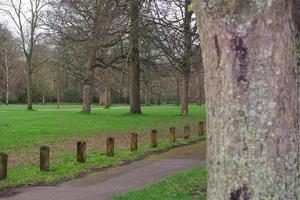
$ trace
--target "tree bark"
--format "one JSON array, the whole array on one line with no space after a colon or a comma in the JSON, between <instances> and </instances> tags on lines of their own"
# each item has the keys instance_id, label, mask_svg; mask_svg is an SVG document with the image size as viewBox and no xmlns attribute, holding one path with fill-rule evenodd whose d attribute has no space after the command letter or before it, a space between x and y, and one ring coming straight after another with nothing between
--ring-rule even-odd
<instances>
[{"instance_id":1,"label":"tree bark","mask_svg":"<svg viewBox=\"0 0 300 200\"><path fill-rule=\"evenodd\" d=\"M145 91L145 104L147 105L151 105L151 92L149 88L146 88Z\"/></svg>"},{"instance_id":2,"label":"tree bark","mask_svg":"<svg viewBox=\"0 0 300 200\"><path fill-rule=\"evenodd\" d=\"M102 106L103 104L103 100L102 89L103 88L99 87L99 106Z\"/></svg>"},{"instance_id":3,"label":"tree bark","mask_svg":"<svg viewBox=\"0 0 300 200\"><path fill-rule=\"evenodd\" d=\"M84 84L83 93L83 98L82 111L86 113L90 113L91 111L91 96L92 86L90 84L86 83Z\"/></svg>"},{"instance_id":4,"label":"tree bark","mask_svg":"<svg viewBox=\"0 0 300 200\"><path fill-rule=\"evenodd\" d=\"M176 75L175 80L176 78L176 103L178 107L180 104L180 77Z\"/></svg>"},{"instance_id":5,"label":"tree bark","mask_svg":"<svg viewBox=\"0 0 300 200\"><path fill-rule=\"evenodd\" d=\"M183 74L182 81L181 98L181 115L183 116L187 116L189 111L188 109L189 101L189 82L190 74L185 74L184 76Z\"/></svg>"},{"instance_id":6,"label":"tree bark","mask_svg":"<svg viewBox=\"0 0 300 200\"><path fill-rule=\"evenodd\" d=\"M61 99L61 89L60 84L57 91L57 109L60 109Z\"/></svg>"},{"instance_id":7,"label":"tree bark","mask_svg":"<svg viewBox=\"0 0 300 200\"><path fill-rule=\"evenodd\" d=\"M188 114L189 94L189 90L190 70L191 64L190 60L192 47L192 43L191 28L191 24L192 12L189 11L189 6L191 2L191 0L185 0L185 8L184 29L184 55L182 69L182 91L181 96L181 115L183 116L187 116Z\"/></svg>"},{"instance_id":8,"label":"tree bark","mask_svg":"<svg viewBox=\"0 0 300 200\"><path fill-rule=\"evenodd\" d=\"M136 114L141 114L140 97L140 71L139 50L139 9L140 1L138 0L131 0L130 3L130 15L131 23L129 40L130 52L129 58L130 68L130 112Z\"/></svg>"},{"instance_id":9,"label":"tree bark","mask_svg":"<svg viewBox=\"0 0 300 200\"><path fill-rule=\"evenodd\" d=\"M96 60L96 55L97 51L95 46L94 45L92 41L89 47L89 53L85 68L86 68L86 73L84 81L83 93L83 97L82 112L89 113L91 112L91 98L93 89L94 81L94 76Z\"/></svg>"},{"instance_id":10,"label":"tree bark","mask_svg":"<svg viewBox=\"0 0 300 200\"><path fill-rule=\"evenodd\" d=\"M8 62L7 55L7 51L6 49L4 53L5 53L4 57L5 56L4 60L5 59L4 63L5 62L6 79L6 105L10 104L9 103L9 75Z\"/></svg>"},{"instance_id":11,"label":"tree bark","mask_svg":"<svg viewBox=\"0 0 300 200\"><path fill-rule=\"evenodd\" d=\"M199 87L200 95L200 104L205 104L205 98L206 100L205 95L206 97L204 86L205 88L204 79L205 79L204 77L204 73L201 69L200 77L199 75L200 79L200 83Z\"/></svg>"},{"instance_id":12,"label":"tree bark","mask_svg":"<svg viewBox=\"0 0 300 200\"><path fill-rule=\"evenodd\" d=\"M102 102L101 102L104 107L109 107L111 104L111 89L107 86L105 86L103 90L101 92L101 96Z\"/></svg>"},{"instance_id":13,"label":"tree bark","mask_svg":"<svg viewBox=\"0 0 300 200\"><path fill-rule=\"evenodd\" d=\"M33 109L32 102L32 74L31 69L28 69L27 72L27 110L31 110Z\"/></svg>"},{"instance_id":14,"label":"tree bark","mask_svg":"<svg viewBox=\"0 0 300 200\"><path fill-rule=\"evenodd\" d=\"M300 198L296 193L299 181L299 132L297 103L296 66L294 36L294 29L292 19L292 1L280 0L239 0L233 1L213 0L194 0L193 7L196 13L202 45L205 73L205 84L207 107L208 153L207 157L208 171L208 187L207 200L260 199L277 199L294 200Z\"/></svg>"},{"instance_id":15,"label":"tree bark","mask_svg":"<svg viewBox=\"0 0 300 200\"><path fill-rule=\"evenodd\" d=\"M157 95L157 105L161 105L162 104L161 101L161 91L159 91Z\"/></svg>"}]
</instances>

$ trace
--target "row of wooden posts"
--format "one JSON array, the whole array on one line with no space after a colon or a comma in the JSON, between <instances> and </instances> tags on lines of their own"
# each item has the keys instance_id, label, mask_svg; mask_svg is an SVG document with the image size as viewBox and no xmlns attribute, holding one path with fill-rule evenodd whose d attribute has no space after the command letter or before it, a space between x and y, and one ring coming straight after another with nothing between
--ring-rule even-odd
<instances>
[{"instance_id":1,"label":"row of wooden posts","mask_svg":"<svg viewBox=\"0 0 300 200\"><path fill-rule=\"evenodd\" d=\"M47 146L43 145L40 149L40 170L42 171L46 171L46 172L50 170L50 148ZM4 153L0 153L0 181L6 179L7 177L8 155ZM79 141L77 144L77 161L80 163L85 163L86 161L86 142L84 141ZM114 138L110 137L108 138L107 139L107 148L106 153L107 157L113 157L114 155ZM130 147L131 151L137 151L138 149L138 134L136 133L132 133ZM158 145L157 136L158 131L156 130L152 130L151 133L151 137L150 146L155 149ZM199 136L203 136L205 131L205 129L204 122L199 122L197 127ZM176 140L176 131L175 127L171 127L169 136L171 142L175 142ZM191 134L191 131L189 126L185 126L184 129L184 139L189 139Z\"/></svg>"}]
</instances>

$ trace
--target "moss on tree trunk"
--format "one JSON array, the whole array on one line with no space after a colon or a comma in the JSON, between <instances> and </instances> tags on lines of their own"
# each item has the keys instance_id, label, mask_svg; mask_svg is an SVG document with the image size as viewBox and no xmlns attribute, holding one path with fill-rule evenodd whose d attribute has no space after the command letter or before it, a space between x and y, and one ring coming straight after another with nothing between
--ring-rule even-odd
<instances>
[{"instance_id":1,"label":"moss on tree trunk","mask_svg":"<svg viewBox=\"0 0 300 200\"><path fill-rule=\"evenodd\" d=\"M292 200L297 199L297 189L299 182L299 136L295 49L294 27L292 20L292 1L280 0L237 0L233 1L213 0L194 0L193 5L199 25L199 30L202 43L203 59L205 70L205 85L207 104L208 154L207 158L209 178L207 200L214 200L253 199Z\"/></svg>"}]
</instances>

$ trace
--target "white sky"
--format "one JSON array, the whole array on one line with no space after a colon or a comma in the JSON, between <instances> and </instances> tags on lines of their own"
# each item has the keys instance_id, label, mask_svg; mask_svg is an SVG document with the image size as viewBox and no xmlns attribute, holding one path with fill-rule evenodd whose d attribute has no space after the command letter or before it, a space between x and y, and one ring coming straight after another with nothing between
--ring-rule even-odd
<instances>
[{"instance_id":1,"label":"white sky","mask_svg":"<svg viewBox=\"0 0 300 200\"><path fill-rule=\"evenodd\" d=\"M16 27L13 21L9 15L0 9L0 23L6 26L12 33L16 34ZM9 7L4 4L10 4L10 0L0 0L0 8L7 9L9 9ZM22 2L24 10L28 7L30 3L29 0L22 0ZM19 0L13 0L13 2L19 2Z\"/></svg>"}]
</instances>

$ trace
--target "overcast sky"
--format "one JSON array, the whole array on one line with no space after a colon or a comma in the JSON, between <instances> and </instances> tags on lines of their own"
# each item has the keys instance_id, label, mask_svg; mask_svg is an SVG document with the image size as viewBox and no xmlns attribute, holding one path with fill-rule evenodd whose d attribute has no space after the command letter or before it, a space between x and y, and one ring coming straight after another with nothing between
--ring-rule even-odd
<instances>
[{"instance_id":1,"label":"overcast sky","mask_svg":"<svg viewBox=\"0 0 300 200\"><path fill-rule=\"evenodd\" d=\"M16 33L16 30L15 25L12 19L8 16L9 15L4 12L5 11L0 11L0 23L3 24L10 30L14 33ZM0 0L0 8L6 9L10 8L4 5L10 3L10 0ZM27 8L29 4L29 0L22 0L23 6L22 8L26 9L26 6ZM14 2L18 2L20 0L13 0Z\"/></svg>"}]
</instances>

